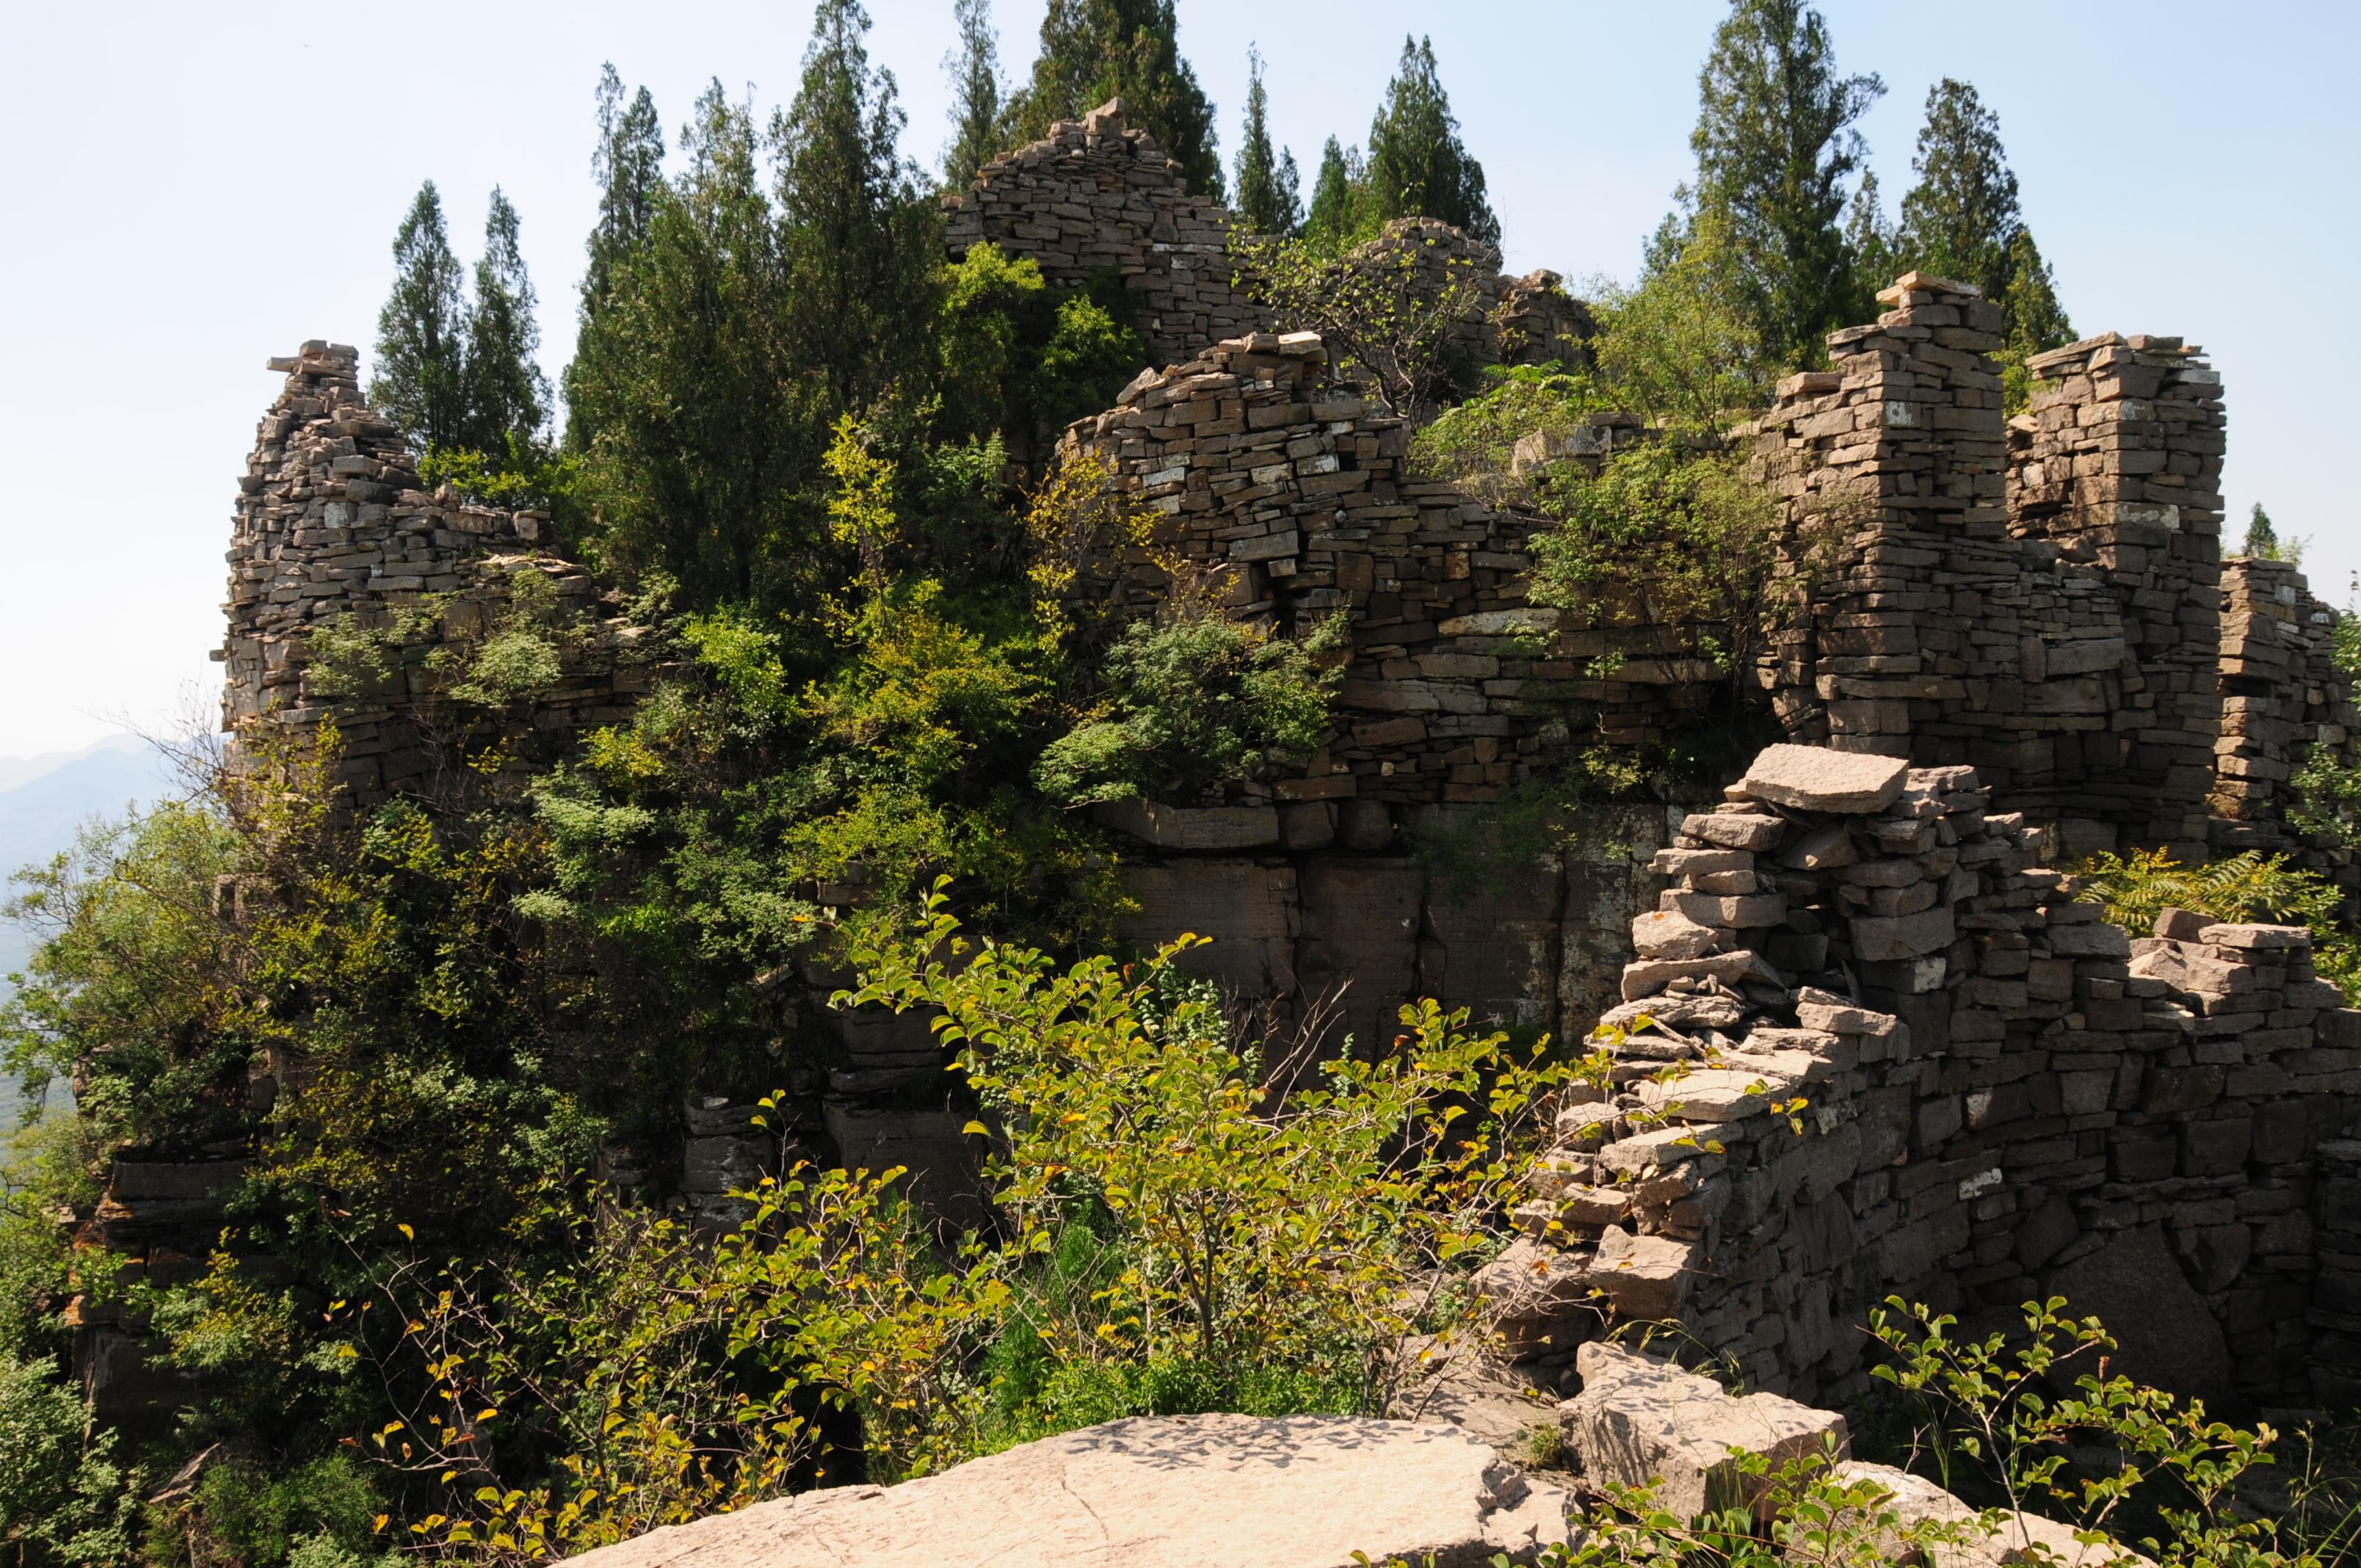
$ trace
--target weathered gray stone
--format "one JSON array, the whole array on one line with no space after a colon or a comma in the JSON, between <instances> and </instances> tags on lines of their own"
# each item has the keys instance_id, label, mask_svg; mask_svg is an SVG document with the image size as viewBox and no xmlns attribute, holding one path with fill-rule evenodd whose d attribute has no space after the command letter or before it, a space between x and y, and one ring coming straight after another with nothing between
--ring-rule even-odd
<instances>
[{"instance_id":1,"label":"weathered gray stone","mask_svg":"<svg viewBox=\"0 0 2361 1568\"><path fill-rule=\"evenodd\" d=\"M2147 1225L2117 1234L2101 1247L2050 1272L2044 1293L2063 1296L2073 1317L2097 1316L2120 1344L2110 1359L2114 1367L2139 1381L2200 1398L2217 1409L2234 1395L2232 1365L2221 1326L2189 1283L2156 1225Z\"/></svg>"},{"instance_id":2,"label":"weathered gray stone","mask_svg":"<svg viewBox=\"0 0 2361 1568\"><path fill-rule=\"evenodd\" d=\"M1736 788L1749 797L1798 809L1842 813L1872 813L1890 806L1901 794L1909 769L1905 759L1783 743L1770 747L1757 756Z\"/></svg>"},{"instance_id":3,"label":"weathered gray stone","mask_svg":"<svg viewBox=\"0 0 2361 1568\"><path fill-rule=\"evenodd\" d=\"M1848 1452L1849 1437L1843 1417L1762 1392L1736 1399L1713 1380L1619 1345L1600 1343L1584 1345L1576 1356L1582 1391L1560 1406L1562 1431L1590 1480L1635 1486L1655 1482L1657 1504L1683 1519L1757 1500L1761 1481L1742 1475L1736 1456L1742 1452L1764 1455L1775 1468L1828 1452L1839 1458Z\"/></svg>"},{"instance_id":4,"label":"weathered gray stone","mask_svg":"<svg viewBox=\"0 0 2361 1568\"><path fill-rule=\"evenodd\" d=\"M1525 1563L1567 1535L1567 1496L1556 1487L1528 1478L1475 1437L1441 1422L1213 1415L1124 1420L1052 1437L893 1486L856 1486L816 1491L662 1530L569 1560L584 1568L939 1568L947 1563L1027 1564L1049 1568L1335 1568L1400 1557L1449 1568L1477 1568L1501 1554Z\"/></svg>"}]
</instances>

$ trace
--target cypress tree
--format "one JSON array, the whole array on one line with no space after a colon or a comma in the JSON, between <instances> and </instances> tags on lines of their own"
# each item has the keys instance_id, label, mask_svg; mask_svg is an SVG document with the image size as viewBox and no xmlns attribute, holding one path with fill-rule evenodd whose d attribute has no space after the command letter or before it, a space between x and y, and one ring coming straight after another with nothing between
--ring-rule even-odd
<instances>
[{"instance_id":1,"label":"cypress tree","mask_svg":"<svg viewBox=\"0 0 2361 1568\"><path fill-rule=\"evenodd\" d=\"M397 271L393 289L380 314L369 397L373 405L402 431L416 449L453 445L461 436L467 404L465 343L467 322L463 273L450 247L439 193L431 179L423 183L397 231L392 248Z\"/></svg>"},{"instance_id":2,"label":"cypress tree","mask_svg":"<svg viewBox=\"0 0 2361 1568\"><path fill-rule=\"evenodd\" d=\"M1849 308L1843 313L1849 320L1864 320L1876 313L1875 291L1905 269L1900 260L1899 232L1883 212L1879 183L1873 171L1864 170L1850 204L1844 232L1847 269L1853 284Z\"/></svg>"},{"instance_id":3,"label":"cypress tree","mask_svg":"<svg viewBox=\"0 0 2361 1568\"><path fill-rule=\"evenodd\" d=\"M2002 307L2011 361L2072 341L2071 328L2057 299L2050 271L2023 219L2017 181L2008 166L1994 115L1984 106L1973 86L1946 78L1930 90L1913 162L1918 181L1905 198L1897 249L1906 265L1975 284Z\"/></svg>"},{"instance_id":4,"label":"cypress tree","mask_svg":"<svg viewBox=\"0 0 2361 1568\"><path fill-rule=\"evenodd\" d=\"M2259 501L2252 505L2247 532L2242 554L2248 557L2265 560L2280 559L2280 547L2274 522Z\"/></svg>"},{"instance_id":5,"label":"cypress tree","mask_svg":"<svg viewBox=\"0 0 2361 1568\"><path fill-rule=\"evenodd\" d=\"M820 0L796 100L773 124L789 333L799 365L820 379L828 393L827 416L864 411L914 359L931 313L931 280L940 251L937 215L922 193L917 171L896 150L906 121L892 72L871 66L864 46L870 20L857 0Z\"/></svg>"},{"instance_id":6,"label":"cypress tree","mask_svg":"<svg viewBox=\"0 0 2361 1568\"><path fill-rule=\"evenodd\" d=\"M1055 120L1078 118L1114 96L1125 99L1129 123L1148 129L1159 147L1179 165L1191 190L1218 202L1224 194L1213 104L1206 98L1191 64L1179 53L1174 0L1049 0L1031 82L1011 103L1007 145L1040 138Z\"/></svg>"},{"instance_id":7,"label":"cypress tree","mask_svg":"<svg viewBox=\"0 0 2361 1568\"><path fill-rule=\"evenodd\" d=\"M1916 268L1980 286L1989 299L1999 301L2006 290L2009 244L2022 223L2018 187L1998 137L1996 116L1983 106L1973 86L1946 77L1930 89L1912 164L1918 180L1902 203L1902 247Z\"/></svg>"},{"instance_id":8,"label":"cypress tree","mask_svg":"<svg viewBox=\"0 0 2361 1568\"><path fill-rule=\"evenodd\" d=\"M1802 0L1734 0L1700 76L1700 116L1691 139L1699 165L1694 201L1718 210L1730 238L1732 288L1775 363L1817 362L1825 333L1843 323L1853 291L1842 225L1850 175L1864 163L1865 148L1854 125L1884 90L1875 74L1839 76L1824 20Z\"/></svg>"},{"instance_id":9,"label":"cypress tree","mask_svg":"<svg viewBox=\"0 0 2361 1568\"><path fill-rule=\"evenodd\" d=\"M1005 91L998 60L996 34L991 25L990 0L954 0L954 16L960 40L956 49L945 55L943 64L952 90L951 119L955 137L943 156L946 185L955 192L966 189L981 168L997 152Z\"/></svg>"},{"instance_id":10,"label":"cypress tree","mask_svg":"<svg viewBox=\"0 0 2361 1568\"><path fill-rule=\"evenodd\" d=\"M519 247L519 214L497 186L490 196L483 254L476 267L473 307L469 314L465 365L467 414L458 435L459 444L502 458L508 454L511 436L528 443L537 436L546 418L550 388L538 364L537 300Z\"/></svg>"},{"instance_id":11,"label":"cypress tree","mask_svg":"<svg viewBox=\"0 0 2361 1568\"><path fill-rule=\"evenodd\" d=\"M1235 163L1235 212L1251 232L1279 238L1293 237L1301 225L1298 170L1290 150L1274 151L1267 123L1267 91L1264 80L1264 61L1252 45L1249 50L1250 79L1241 142Z\"/></svg>"},{"instance_id":12,"label":"cypress tree","mask_svg":"<svg viewBox=\"0 0 2361 1568\"><path fill-rule=\"evenodd\" d=\"M1364 236L1365 225L1362 220L1362 161L1357 148L1347 149L1332 135L1325 144L1303 230L1304 242L1321 255L1336 255Z\"/></svg>"},{"instance_id":13,"label":"cypress tree","mask_svg":"<svg viewBox=\"0 0 2361 1568\"><path fill-rule=\"evenodd\" d=\"M597 93L598 144L593 158L593 172L600 192L598 218L587 244L588 260L582 287L580 315L587 327L613 286L614 272L645 242L662 181L661 166L666 147L652 96L642 85L626 106L621 82L611 63L603 64Z\"/></svg>"},{"instance_id":14,"label":"cypress tree","mask_svg":"<svg viewBox=\"0 0 2361 1568\"><path fill-rule=\"evenodd\" d=\"M1367 183L1374 218L1379 222L1405 216L1433 217L1453 225L1488 245L1499 244L1501 225L1488 203L1482 166L1466 150L1438 73L1431 40L1406 38L1400 62L1369 130Z\"/></svg>"},{"instance_id":15,"label":"cypress tree","mask_svg":"<svg viewBox=\"0 0 2361 1568\"><path fill-rule=\"evenodd\" d=\"M818 464L807 379L789 356L779 229L761 183L757 137L750 109L729 102L717 80L698 97L681 142L682 169L655 191L648 233L581 341L568 380L579 421L598 437L586 447L589 544L604 566L631 579L660 573L677 581L686 605L795 602L809 594L816 524L796 495Z\"/></svg>"}]
</instances>

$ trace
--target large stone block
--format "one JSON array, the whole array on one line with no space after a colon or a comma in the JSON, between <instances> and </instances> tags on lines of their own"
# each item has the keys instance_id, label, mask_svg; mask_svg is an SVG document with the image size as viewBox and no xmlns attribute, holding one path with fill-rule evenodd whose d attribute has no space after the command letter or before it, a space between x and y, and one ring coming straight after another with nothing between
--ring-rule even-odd
<instances>
[{"instance_id":1,"label":"large stone block","mask_svg":"<svg viewBox=\"0 0 2361 1568\"><path fill-rule=\"evenodd\" d=\"M2222 1329L2183 1273L2156 1225L2118 1233L2098 1249L2051 1271L2043 1286L2045 1295L2063 1296L2073 1317L2098 1317L2120 1344L2113 1358L2114 1368L2141 1382L2200 1398L2217 1409L2227 1403L2235 1392L2231 1360Z\"/></svg>"},{"instance_id":2,"label":"large stone block","mask_svg":"<svg viewBox=\"0 0 2361 1568\"><path fill-rule=\"evenodd\" d=\"M1713 1380L1615 1344L1596 1342L1583 1346L1576 1356L1582 1391L1560 1406L1561 1429L1588 1479L1631 1486L1655 1484L1657 1504L1679 1518L1691 1519L1708 1510L1752 1504L1762 1495L1762 1479L1744 1475L1736 1456L1744 1452L1764 1455L1774 1469L1827 1453L1840 1459L1848 1451L1849 1437L1843 1417L1763 1392L1734 1398Z\"/></svg>"},{"instance_id":3,"label":"large stone block","mask_svg":"<svg viewBox=\"0 0 2361 1568\"><path fill-rule=\"evenodd\" d=\"M1316 999L1335 996L1339 1035L1349 1033L1363 1055L1384 1048L1399 1031L1399 1008L1412 998L1423 874L1410 860L1339 858L1305 861L1301 870L1301 938L1298 945L1297 978L1308 1008ZM1329 1041L1330 1054L1342 1050L1342 1037Z\"/></svg>"},{"instance_id":4,"label":"large stone block","mask_svg":"<svg viewBox=\"0 0 2361 1568\"><path fill-rule=\"evenodd\" d=\"M1526 1477L1477 1438L1449 1424L1345 1418L1203 1416L1131 1418L1042 1440L893 1486L865 1485L824 1488L665 1529L570 1560L580 1568L934 1568L949 1563L1023 1564L1032 1568L1146 1568L1156 1563L1227 1568L1338 1568L1389 1560L1470 1568L1501 1560L1528 1564L1568 1535L1569 1499L1560 1488Z\"/></svg>"},{"instance_id":5,"label":"large stone block","mask_svg":"<svg viewBox=\"0 0 2361 1568\"><path fill-rule=\"evenodd\" d=\"M1753 760L1736 789L1751 798L1803 810L1853 814L1876 813L1893 803L1902 794L1908 770L1907 759L1782 743L1767 748Z\"/></svg>"}]
</instances>

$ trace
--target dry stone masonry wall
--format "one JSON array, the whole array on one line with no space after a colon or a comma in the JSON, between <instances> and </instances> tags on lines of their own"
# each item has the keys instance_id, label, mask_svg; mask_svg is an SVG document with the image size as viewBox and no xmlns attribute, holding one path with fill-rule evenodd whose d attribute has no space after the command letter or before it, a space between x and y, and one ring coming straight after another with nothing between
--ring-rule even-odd
<instances>
[{"instance_id":1,"label":"dry stone masonry wall","mask_svg":"<svg viewBox=\"0 0 2361 1568\"><path fill-rule=\"evenodd\" d=\"M543 551L552 542L545 516L467 505L446 491L428 494L397 429L363 400L353 347L313 341L295 356L269 361L289 378L259 426L235 515L226 610L223 729L246 735L263 719L283 733L306 736L332 718L341 737L340 779L359 802L424 786L433 772L454 762L437 739L510 740L519 765L558 754L579 729L627 718L651 672L633 646L640 641L583 567ZM458 656L499 627L521 600L541 607L566 651L562 677L522 712L445 714L437 698L438 649ZM323 636L378 637L333 696L317 689ZM537 577L536 592L520 593L516 578Z\"/></svg>"},{"instance_id":2,"label":"dry stone masonry wall","mask_svg":"<svg viewBox=\"0 0 2361 1568\"><path fill-rule=\"evenodd\" d=\"M1032 259L1052 285L1076 289L1111 273L1139 297L1139 325L1159 362L1169 363L1256 325L1252 307L1233 289L1229 216L1220 206L1189 194L1180 170L1141 128L1126 126L1119 98L1078 121L1057 122L1048 138L996 158L981 170L971 189L948 203L948 238L954 256L987 241L1014 257Z\"/></svg>"},{"instance_id":3,"label":"dry stone masonry wall","mask_svg":"<svg viewBox=\"0 0 2361 1568\"><path fill-rule=\"evenodd\" d=\"M2314 973L2302 928L2216 923L2177 910L2135 938L2036 860L2021 814L1999 812L1972 768L1912 768L1901 758L1782 744L1763 752L1719 807L1692 816L1655 862L1674 882L1632 927L1637 957L1592 1038L1605 1070L1559 1113L1560 1142L1535 1174L1543 1194L1518 1216L1529 1234L1489 1267L1485 1284L1514 1347L1562 1358L1613 1320L1675 1319L1735 1364L1750 1385L1838 1403L1865 1392L1863 1317L1888 1292L1996 1322L2026 1299L2058 1293L2116 1330L2127 1371L2214 1398L2312 1403L2318 1326L2306 1316L2316 1266L2315 1209L2356 1188L2323 1187L2320 1152L2361 1110L2361 1016Z\"/></svg>"}]
</instances>

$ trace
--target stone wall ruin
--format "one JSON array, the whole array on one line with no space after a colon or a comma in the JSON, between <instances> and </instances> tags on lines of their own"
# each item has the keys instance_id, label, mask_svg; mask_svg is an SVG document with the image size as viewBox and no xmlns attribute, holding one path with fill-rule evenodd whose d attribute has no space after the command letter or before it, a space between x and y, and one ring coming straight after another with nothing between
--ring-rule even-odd
<instances>
[{"instance_id":1,"label":"stone wall ruin","mask_svg":"<svg viewBox=\"0 0 2361 1568\"><path fill-rule=\"evenodd\" d=\"M1506 1318L1565 1352L1601 1299L1624 1316L1678 1315L1767 1386L1828 1399L1858 1390L1858 1312L1887 1288L1988 1311L2056 1288L2094 1306L2129 1280L2162 1300L2194 1381L2274 1401L2361 1387L2361 1145L2339 1142L2361 1095L2357 1020L2312 973L2301 932L2178 921L2152 935L2112 927L2047 862L2136 843L2197 859L2246 847L2287 849L2353 885L2351 856L2287 828L2288 778L2317 744L2353 756L2354 696L2327 657L2327 612L2285 564L2220 559L2224 389L2197 350L2175 339L2105 334L2035 359L2032 410L2004 419L1993 306L1962 286L1912 274L1736 437L1792 502L1797 607L1748 678L1790 740L1880 782L1835 795L1759 764L1726 801L1612 807L1582 840L1514 864L1476 864L1499 799L1570 745L1640 746L1681 732L1731 693L1697 627L1665 623L1639 585L1572 614L1527 602L1532 517L1415 473L1407 427L1339 377L1318 338L1269 332L1232 281L1225 214L1186 194L1169 161L1111 105L990 165L948 214L953 250L992 239L1067 287L1118 273L1162 362L1066 437L1161 518L1156 555L1219 582L1224 614L1290 632L1342 614L1353 635L1330 737L1315 758L1214 800L1114 807L1141 946L1191 930L1217 939L1190 957L1241 996L1297 1006L1344 989L1336 1028L1372 1044L1412 994L1571 1037L1612 1020L1613 1080L1569 1113L1550 1201L1494 1284ZM654 673L587 572L547 552L546 521L426 492L391 427L363 404L352 350L314 343L292 358L243 482L232 553L225 724L302 732L334 718L357 799L422 787L441 712L426 661L510 612L519 573L542 576L581 634L559 687L524 711L493 716L527 763L625 714ZM936 1071L925 1040L851 1019L822 1121L838 1147L952 1158L957 1118L901 1102ZM307 683L322 626L383 627L432 600L435 630L374 690L330 696ZM1488 278L1489 354L1569 347L1587 330L1551 280ZM1159 610L1155 560L1141 558L1126 614ZM744 1150L702 1151L715 1193ZM698 1138L728 1138L711 1106L689 1116Z\"/></svg>"}]
</instances>

